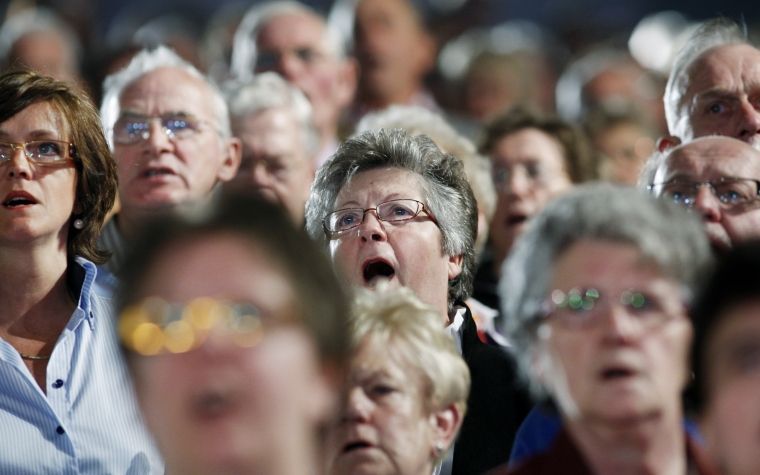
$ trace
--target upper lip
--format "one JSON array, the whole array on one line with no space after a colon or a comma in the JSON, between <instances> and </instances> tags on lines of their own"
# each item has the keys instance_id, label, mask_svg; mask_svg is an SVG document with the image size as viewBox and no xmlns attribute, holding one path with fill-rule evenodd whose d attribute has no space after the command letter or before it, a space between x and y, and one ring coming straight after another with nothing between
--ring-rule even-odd
<instances>
[{"instance_id":1,"label":"upper lip","mask_svg":"<svg viewBox=\"0 0 760 475\"><path fill-rule=\"evenodd\" d=\"M27 192L23 190L13 190L6 195L3 200L3 205L6 205L10 200L15 199L25 199L37 205L38 201L34 196Z\"/></svg>"}]
</instances>

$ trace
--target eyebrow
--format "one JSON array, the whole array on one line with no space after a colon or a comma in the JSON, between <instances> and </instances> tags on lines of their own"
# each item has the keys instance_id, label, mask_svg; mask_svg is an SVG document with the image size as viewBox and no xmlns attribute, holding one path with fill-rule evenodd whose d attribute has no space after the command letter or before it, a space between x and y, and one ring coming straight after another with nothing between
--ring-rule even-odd
<instances>
[{"instance_id":1,"label":"eyebrow","mask_svg":"<svg viewBox=\"0 0 760 475\"><path fill-rule=\"evenodd\" d=\"M341 203L341 204L336 206L336 209L352 208L354 207L359 208L363 207L355 200L350 200ZM404 199L401 194L397 193L391 193L377 202L380 203L397 199ZM411 199L417 199L415 198L408 198ZM417 201L422 201L421 199Z\"/></svg>"},{"instance_id":2,"label":"eyebrow","mask_svg":"<svg viewBox=\"0 0 760 475\"><path fill-rule=\"evenodd\" d=\"M38 129L27 133L26 135L27 139L36 140L42 139L59 140L63 140L58 132L53 130L43 129ZM7 140L11 140L11 134L7 133L6 131L0 130L0 139Z\"/></svg>"}]
</instances>

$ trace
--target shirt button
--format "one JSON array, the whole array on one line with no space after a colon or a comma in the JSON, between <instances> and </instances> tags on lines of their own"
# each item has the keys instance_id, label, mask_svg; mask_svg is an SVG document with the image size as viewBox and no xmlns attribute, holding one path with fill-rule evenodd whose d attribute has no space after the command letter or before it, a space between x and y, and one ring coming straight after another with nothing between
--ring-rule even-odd
<instances>
[{"instance_id":1,"label":"shirt button","mask_svg":"<svg viewBox=\"0 0 760 475\"><path fill-rule=\"evenodd\" d=\"M62 426L58 426L56 429L56 432L59 434L64 434L65 432L64 428Z\"/></svg>"},{"instance_id":2,"label":"shirt button","mask_svg":"<svg viewBox=\"0 0 760 475\"><path fill-rule=\"evenodd\" d=\"M63 380L59 379L57 379L53 384L52 386L55 388L60 388L63 386L64 382Z\"/></svg>"}]
</instances>

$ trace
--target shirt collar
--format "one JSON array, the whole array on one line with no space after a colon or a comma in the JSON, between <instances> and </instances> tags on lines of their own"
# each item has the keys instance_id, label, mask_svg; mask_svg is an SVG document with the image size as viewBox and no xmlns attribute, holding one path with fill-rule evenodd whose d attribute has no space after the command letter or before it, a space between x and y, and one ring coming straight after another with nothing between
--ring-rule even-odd
<instances>
[{"instance_id":1,"label":"shirt collar","mask_svg":"<svg viewBox=\"0 0 760 475\"><path fill-rule=\"evenodd\" d=\"M74 278L75 292L78 291L79 296L74 316L80 315L86 319L89 325L91 330L94 329L94 317L91 308L91 299L95 280L97 273L97 269L94 263L84 258L78 256L74 259L78 267L74 271ZM78 320L78 318L74 318L71 320Z\"/></svg>"}]
</instances>

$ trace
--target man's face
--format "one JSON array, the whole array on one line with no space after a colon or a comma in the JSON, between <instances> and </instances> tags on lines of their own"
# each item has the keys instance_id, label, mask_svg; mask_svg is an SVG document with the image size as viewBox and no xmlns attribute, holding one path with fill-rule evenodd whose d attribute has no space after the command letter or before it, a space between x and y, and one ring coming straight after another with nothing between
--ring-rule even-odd
<instances>
[{"instance_id":1,"label":"man's face","mask_svg":"<svg viewBox=\"0 0 760 475\"><path fill-rule=\"evenodd\" d=\"M257 45L257 63L254 68L256 73L274 71L301 90L307 97L313 106L315 123L320 131L328 129L334 132L342 110L352 101L355 85L355 72L351 63L338 58L327 42L324 22L320 18L304 13L287 13L272 18L261 29L256 39Z\"/></svg>"},{"instance_id":2,"label":"man's face","mask_svg":"<svg viewBox=\"0 0 760 475\"><path fill-rule=\"evenodd\" d=\"M304 209L314 175L313 161L306 149L303 127L287 108L274 108L241 117L233 122L233 133L242 140L242 159L240 168L235 178L230 184L236 187L255 191L267 199L284 207L297 223L303 223Z\"/></svg>"},{"instance_id":3,"label":"man's face","mask_svg":"<svg viewBox=\"0 0 760 475\"><path fill-rule=\"evenodd\" d=\"M196 131L180 136L169 136L158 119L147 119L149 138L132 143L119 143L115 139L114 154L118 166L120 198L123 212L132 213L141 209L152 209L175 205L205 197L218 181L227 181L233 177L239 164L239 159L234 141L220 136L218 119L214 112L212 92L203 81L175 68L166 67L154 70L141 77L125 88L120 97L120 115L115 128L121 124L138 123L148 118L187 117L199 123Z\"/></svg>"},{"instance_id":4,"label":"man's face","mask_svg":"<svg viewBox=\"0 0 760 475\"><path fill-rule=\"evenodd\" d=\"M760 180L760 152L737 140L725 137L705 137L675 149L656 172L654 183L659 184L672 182L690 183L720 180L730 178L742 178ZM760 207L757 200L743 206L730 206L720 201L711 186L703 185L697 188L694 197L693 209L701 215L711 245L718 250L725 250L737 243L755 237L760 237ZM656 186L655 194L673 194L666 191L668 187Z\"/></svg>"},{"instance_id":5,"label":"man's face","mask_svg":"<svg viewBox=\"0 0 760 475\"><path fill-rule=\"evenodd\" d=\"M760 51L749 45L735 44L714 48L701 55L689 68L685 73L688 77L686 89L679 106L678 114L679 118L673 133L685 141L705 135L727 135L749 143L756 148L760 147Z\"/></svg>"}]
</instances>

